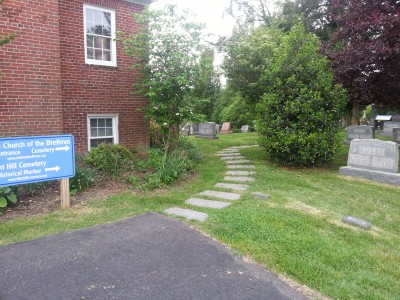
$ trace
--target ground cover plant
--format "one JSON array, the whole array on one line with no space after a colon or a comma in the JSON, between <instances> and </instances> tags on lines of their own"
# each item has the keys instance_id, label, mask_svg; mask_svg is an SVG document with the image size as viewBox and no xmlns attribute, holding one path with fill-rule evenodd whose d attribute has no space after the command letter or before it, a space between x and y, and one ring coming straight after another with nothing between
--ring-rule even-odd
<instances>
[{"instance_id":1,"label":"ground cover plant","mask_svg":"<svg viewBox=\"0 0 400 300\"><path fill-rule=\"evenodd\" d=\"M399 261L400 227L398 220L400 213L400 188L382 184L340 176L338 172L339 166L346 164L348 146L343 145L340 153L332 163L316 168L282 168L266 162L264 152L259 146L241 150L242 154L253 161L257 169L256 179L238 202L221 211L195 208L209 214L209 219L206 223L189 222L194 226L230 246L235 252L244 255L274 271L319 291L325 295L334 299L400 299L400 272L397 266ZM94 200L65 211L60 210L46 215L1 222L0 231L0 246L55 233L114 221L147 212L162 213L164 209L174 206L193 208L183 202L189 198L221 181L226 170L225 165L215 153L228 146L256 144L256 134L233 134L220 136L219 140L194 139L205 158L198 167L197 175L175 185L150 192L139 192L127 191L113 196L104 201ZM347 214L372 222L372 230L366 231L343 224L340 219ZM251 193L256 191L271 195L267 200L256 199Z\"/></svg>"}]
</instances>

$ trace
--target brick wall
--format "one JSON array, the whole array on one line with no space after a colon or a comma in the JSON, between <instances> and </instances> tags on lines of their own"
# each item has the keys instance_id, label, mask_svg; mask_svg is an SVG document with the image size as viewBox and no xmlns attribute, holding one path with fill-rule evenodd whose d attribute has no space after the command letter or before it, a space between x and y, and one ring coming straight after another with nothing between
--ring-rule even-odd
<instances>
[{"instance_id":1,"label":"brick wall","mask_svg":"<svg viewBox=\"0 0 400 300\"><path fill-rule=\"evenodd\" d=\"M53 134L62 133L63 129L62 120L62 109L61 86L59 30L58 0L34 1L26 1L7 0L0 7L0 36L12 32L18 32L18 36L8 45L0 47L0 69L3 74L0 78L0 137Z\"/></svg>"},{"instance_id":2,"label":"brick wall","mask_svg":"<svg viewBox=\"0 0 400 300\"><path fill-rule=\"evenodd\" d=\"M130 95L135 77L134 72L128 69L132 63L130 58L123 53L121 45L117 43L117 67L102 66L85 64L83 9L83 3L99 6L115 10L117 31L124 31L132 34L136 29L134 21L131 15L131 11L140 11L143 7L120 0L60 0L61 63L62 79L62 89L64 124L64 132L74 134L77 151L87 151L88 145L87 118L88 114L119 114L119 143L125 146L134 147L141 145L149 146L149 123L143 119L143 113L138 113L136 109L147 105L147 101L139 97Z\"/></svg>"}]
</instances>

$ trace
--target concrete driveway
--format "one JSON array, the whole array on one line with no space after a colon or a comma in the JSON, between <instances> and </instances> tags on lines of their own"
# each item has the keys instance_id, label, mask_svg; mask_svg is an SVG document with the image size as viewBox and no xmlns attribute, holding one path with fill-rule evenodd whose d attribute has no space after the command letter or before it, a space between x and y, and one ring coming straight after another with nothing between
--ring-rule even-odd
<instances>
[{"instance_id":1,"label":"concrete driveway","mask_svg":"<svg viewBox=\"0 0 400 300\"><path fill-rule=\"evenodd\" d=\"M241 258L233 255L226 247L190 228L186 223L157 214L146 214L113 223L60 234L0 248L0 300L36 299L97 299L273 299L307 299L272 274L255 265L244 262Z\"/></svg>"}]
</instances>

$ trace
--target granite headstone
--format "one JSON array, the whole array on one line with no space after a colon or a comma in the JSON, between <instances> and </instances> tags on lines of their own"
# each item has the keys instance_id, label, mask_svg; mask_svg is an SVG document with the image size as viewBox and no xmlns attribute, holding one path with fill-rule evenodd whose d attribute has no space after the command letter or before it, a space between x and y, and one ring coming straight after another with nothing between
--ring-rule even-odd
<instances>
[{"instance_id":1,"label":"granite headstone","mask_svg":"<svg viewBox=\"0 0 400 300\"><path fill-rule=\"evenodd\" d=\"M400 174L398 174L399 154L399 148L397 144L393 142L388 142L372 139L355 139L351 141L347 165L346 167L340 167L339 172L344 175L363 178L391 184L400 185Z\"/></svg>"},{"instance_id":2,"label":"granite headstone","mask_svg":"<svg viewBox=\"0 0 400 300\"><path fill-rule=\"evenodd\" d=\"M241 132L244 133L249 133L250 130L249 125L243 125L241 128Z\"/></svg>"},{"instance_id":3,"label":"granite headstone","mask_svg":"<svg viewBox=\"0 0 400 300\"><path fill-rule=\"evenodd\" d=\"M400 127L397 127L392 129L393 131L393 141L398 144L400 144Z\"/></svg>"},{"instance_id":4,"label":"granite headstone","mask_svg":"<svg viewBox=\"0 0 400 300\"><path fill-rule=\"evenodd\" d=\"M199 131L197 136L195 137L202 138L217 139L216 134L216 124L212 122L207 123L199 124Z\"/></svg>"},{"instance_id":5,"label":"granite headstone","mask_svg":"<svg viewBox=\"0 0 400 300\"><path fill-rule=\"evenodd\" d=\"M232 127L230 122L224 122L222 125L222 127L220 133L223 134L231 134L232 132Z\"/></svg>"},{"instance_id":6,"label":"granite headstone","mask_svg":"<svg viewBox=\"0 0 400 300\"><path fill-rule=\"evenodd\" d=\"M395 128L400 127L400 122L386 121L383 126L383 130L382 135L385 136L392 137L393 135L393 128Z\"/></svg>"},{"instance_id":7,"label":"granite headstone","mask_svg":"<svg viewBox=\"0 0 400 300\"><path fill-rule=\"evenodd\" d=\"M347 129L347 139L346 139L345 143L350 144L351 140L356 139L373 139L375 138L374 133L374 129L372 126L360 125L355 125L353 126L348 126Z\"/></svg>"},{"instance_id":8,"label":"granite headstone","mask_svg":"<svg viewBox=\"0 0 400 300\"><path fill-rule=\"evenodd\" d=\"M197 135L199 132L199 125L197 124L192 124L191 127L191 134L193 135Z\"/></svg>"}]
</instances>

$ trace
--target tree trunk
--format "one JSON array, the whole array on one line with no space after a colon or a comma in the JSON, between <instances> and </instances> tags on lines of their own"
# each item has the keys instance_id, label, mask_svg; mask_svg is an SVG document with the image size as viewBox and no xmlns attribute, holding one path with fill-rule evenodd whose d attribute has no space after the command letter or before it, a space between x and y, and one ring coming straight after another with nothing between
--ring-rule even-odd
<instances>
[{"instance_id":1,"label":"tree trunk","mask_svg":"<svg viewBox=\"0 0 400 300\"><path fill-rule=\"evenodd\" d=\"M352 119L351 123L355 125L360 125L359 107L359 103L357 102L356 102L353 104L352 111Z\"/></svg>"}]
</instances>

